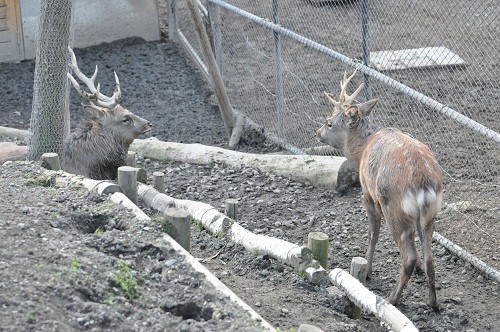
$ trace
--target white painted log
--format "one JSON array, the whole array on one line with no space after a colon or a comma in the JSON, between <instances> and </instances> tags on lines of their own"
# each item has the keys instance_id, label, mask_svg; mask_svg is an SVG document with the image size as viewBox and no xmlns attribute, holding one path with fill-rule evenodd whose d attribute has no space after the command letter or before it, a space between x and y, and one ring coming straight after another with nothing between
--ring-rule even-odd
<instances>
[{"instance_id":1,"label":"white painted log","mask_svg":"<svg viewBox=\"0 0 500 332\"><path fill-rule=\"evenodd\" d=\"M290 265L300 271L305 273L308 279L314 283L320 283L322 279L326 277L326 271L322 268L318 262L312 259L311 251L306 247L296 245L283 240L263 235L255 234L241 226L220 212L211 205L196 201L176 199L165 194L160 193L150 186L139 184L138 189L138 194L148 206L160 211L170 207L187 210L194 220L200 221L205 228L214 234L227 234L236 243L243 245L247 250L272 257L282 262Z\"/></svg>"},{"instance_id":2,"label":"white painted log","mask_svg":"<svg viewBox=\"0 0 500 332\"><path fill-rule=\"evenodd\" d=\"M125 207L132 211L137 219L140 221L148 221L152 219L147 215L135 204L124 194L120 192L116 192L112 194L111 194L109 198L111 201L117 204L120 204Z\"/></svg>"},{"instance_id":3,"label":"white painted log","mask_svg":"<svg viewBox=\"0 0 500 332\"><path fill-rule=\"evenodd\" d=\"M30 131L26 130L17 129L13 128L0 126L0 136L3 136L8 137L21 139L27 141L25 140L33 135Z\"/></svg>"},{"instance_id":4,"label":"white painted log","mask_svg":"<svg viewBox=\"0 0 500 332\"><path fill-rule=\"evenodd\" d=\"M332 189L335 187L339 168L346 159L342 157L324 156L290 155L269 155L251 154L198 144L186 144L171 142L163 142L153 138L147 139L135 139L129 149L135 151L147 158L158 160L171 160L204 165L218 163L238 167L251 167L259 169L264 172L268 172L284 176L302 182L308 182L314 185Z\"/></svg>"},{"instance_id":5,"label":"white painted log","mask_svg":"<svg viewBox=\"0 0 500 332\"><path fill-rule=\"evenodd\" d=\"M157 160L171 160L203 165L215 163L219 163L238 167L245 166L257 168L265 172L270 172L302 182L308 182L314 185L331 189L335 188L339 169L345 159L344 157L326 156L288 155L268 155L250 154L197 144L186 144L160 141L155 138L135 139L128 150L139 153L144 157ZM27 138L32 135L29 131L13 129L6 127L0 127L0 136Z\"/></svg>"},{"instance_id":6,"label":"white painted log","mask_svg":"<svg viewBox=\"0 0 500 332\"><path fill-rule=\"evenodd\" d=\"M486 276L500 283L500 272L495 269L476 257L466 250L455 244L441 235L437 232L433 232L433 239L451 252L465 261L469 263Z\"/></svg>"},{"instance_id":7,"label":"white painted log","mask_svg":"<svg viewBox=\"0 0 500 332\"><path fill-rule=\"evenodd\" d=\"M59 155L56 153L45 153L41 155L42 163L42 167L52 170L57 171L61 169L60 164Z\"/></svg>"},{"instance_id":8,"label":"white painted log","mask_svg":"<svg viewBox=\"0 0 500 332\"><path fill-rule=\"evenodd\" d=\"M410 320L395 307L388 302L373 293L365 287L362 283L345 271L339 268L336 268L328 274L331 282L346 293L348 297L355 305L372 313L389 326L392 331L397 332L413 332L418 330Z\"/></svg>"},{"instance_id":9,"label":"white painted log","mask_svg":"<svg viewBox=\"0 0 500 332\"><path fill-rule=\"evenodd\" d=\"M118 168L118 185L122 188L122 192L136 205L138 201L137 192L137 168L132 167L128 166L122 166Z\"/></svg>"},{"instance_id":10,"label":"white painted log","mask_svg":"<svg viewBox=\"0 0 500 332\"><path fill-rule=\"evenodd\" d=\"M246 303L217 278L204 266L195 258L190 254L179 244L169 236L166 233L164 236L164 240L168 242L175 250L185 257L186 261L197 271L203 274L208 281L215 286L215 288L223 294L228 296L231 300L235 302L246 311L250 314L252 318L259 323L264 331L275 331L275 328L266 321Z\"/></svg>"}]
</instances>

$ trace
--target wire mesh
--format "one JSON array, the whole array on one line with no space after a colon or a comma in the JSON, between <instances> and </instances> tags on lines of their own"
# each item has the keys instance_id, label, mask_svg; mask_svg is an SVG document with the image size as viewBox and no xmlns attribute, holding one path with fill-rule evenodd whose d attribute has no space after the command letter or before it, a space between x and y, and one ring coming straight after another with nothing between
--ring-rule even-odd
<instances>
[{"instance_id":1,"label":"wire mesh","mask_svg":"<svg viewBox=\"0 0 500 332\"><path fill-rule=\"evenodd\" d=\"M436 155L445 172L446 203L437 225L438 231L458 244L472 251L500 242L499 179L498 166L500 162L499 136L500 126L496 117L499 92L498 69L500 8L495 1L393 0L382 2L363 0L354 1L282 0L254 1L231 0L207 0L220 11L221 20L220 29L221 36L219 60L232 105L270 132L302 150L318 146L313 134L332 110L323 96L323 90L338 95L340 81L344 71L360 64L369 65L363 72L371 75L357 75L352 89L362 82L369 83L364 96L380 99L371 119L376 125L397 127L429 145ZM197 50L197 42L184 1L177 2L177 27ZM376 51L402 51L403 55L398 58L394 52L386 60L405 64L403 69L377 69L370 60ZM443 52L444 46L466 62L453 65L440 65L431 59L451 57ZM494 266L500 265L494 251L482 258ZM415 49L424 49L420 58L415 58ZM333 50L337 56L332 57L326 50ZM279 28L270 30L272 22ZM424 60L431 64L422 66Z\"/></svg>"},{"instance_id":2,"label":"wire mesh","mask_svg":"<svg viewBox=\"0 0 500 332\"><path fill-rule=\"evenodd\" d=\"M28 158L36 159L46 152L61 152L63 140L69 133L70 126L69 119L69 86L67 78L68 48L72 40L71 18L72 14L72 0L41 0L38 22L36 60L34 79L32 114L30 124L30 130L33 134L31 139Z\"/></svg>"}]
</instances>

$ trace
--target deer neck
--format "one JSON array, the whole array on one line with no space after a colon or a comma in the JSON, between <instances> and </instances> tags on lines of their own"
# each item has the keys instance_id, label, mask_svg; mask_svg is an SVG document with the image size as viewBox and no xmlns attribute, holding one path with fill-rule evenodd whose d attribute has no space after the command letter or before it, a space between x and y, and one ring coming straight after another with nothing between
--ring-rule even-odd
<instances>
[{"instance_id":1,"label":"deer neck","mask_svg":"<svg viewBox=\"0 0 500 332\"><path fill-rule=\"evenodd\" d=\"M362 154L366 146L369 139L375 131L367 126L361 125L351 129L348 133L346 139L346 143L343 150L346 159L350 161L358 167L359 167L361 159Z\"/></svg>"}]
</instances>

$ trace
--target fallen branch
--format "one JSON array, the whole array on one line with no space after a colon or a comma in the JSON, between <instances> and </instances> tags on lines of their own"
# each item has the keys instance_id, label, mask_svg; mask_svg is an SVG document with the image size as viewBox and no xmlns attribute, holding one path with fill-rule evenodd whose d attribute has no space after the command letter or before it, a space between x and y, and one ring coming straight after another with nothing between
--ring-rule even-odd
<instances>
[{"instance_id":1,"label":"fallen branch","mask_svg":"<svg viewBox=\"0 0 500 332\"><path fill-rule=\"evenodd\" d=\"M326 271L322 268L318 262L312 259L311 251L306 247L296 245L283 240L267 236L254 234L229 218L210 205L205 203L188 200L176 199L165 194L160 193L152 187L139 183L138 194L148 206L160 211L173 207L187 210L193 219L201 222L204 227L212 233L217 234L226 234L236 243L243 245L247 250L272 257L295 268L300 272L305 274L310 281L318 285L326 275Z\"/></svg>"},{"instance_id":2,"label":"fallen branch","mask_svg":"<svg viewBox=\"0 0 500 332\"><path fill-rule=\"evenodd\" d=\"M408 332L419 331L410 320L395 307L388 302L373 293L365 287L362 283L352 276L346 271L339 268L336 268L328 274L332 283L346 293L348 297L356 306L364 309L372 313L376 316L383 322L389 325L390 329L395 332Z\"/></svg>"},{"instance_id":3,"label":"fallen branch","mask_svg":"<svg viewBox=\"0 0 500 332\"><path fill-rule=\"evenodd\" d=\"M486 276L500 283L500 272L496 270L464 249L444 237L435 231L432 238L442 246L454 254L472 265Z\"/></svg>"},{"instance_id":4,"label":"fallen branch","mask_svg":"<svg viewBox=\"0 0 500 332\"><path fill-rule=\"evenodd\" d=\"M259 169L264 172L269 172L283 176L302 182L308 182L314 185L324 187L331 189L335 187L339 168L346 159L342 157L322 156L292 155L270 155L250 154L209 146L198 144L186 144L160 141L154 138L144 140L136 139L130 147L130 150L135 151L144 157L157 160L172 160L195 164L207 165L208 164L219 163L231 166L240 167L251 167Z\"/></svg>"}]
</instances>

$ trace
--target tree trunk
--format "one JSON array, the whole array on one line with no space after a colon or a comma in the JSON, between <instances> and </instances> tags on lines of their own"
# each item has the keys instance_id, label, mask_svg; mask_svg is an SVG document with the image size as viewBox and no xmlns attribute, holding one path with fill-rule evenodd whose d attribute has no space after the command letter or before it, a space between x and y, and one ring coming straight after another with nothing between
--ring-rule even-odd
<instances>
[{"instance_id":1,"label":"tree trunk","mask_svg":"<svg viewBox=\"0 0 500 332\"><path fill-rule=\"evenodd\" d=\"M34 79L33 105L30 126L32 134L28 156L31 160L38 159L43 153L52 152L60 154L64 138L69 135L69 86L67 78L67 59L68 53L67 48L70 40L72 4L72 0L41 0L38 26L36 60Z\"/></svg>"}]
</instances>

